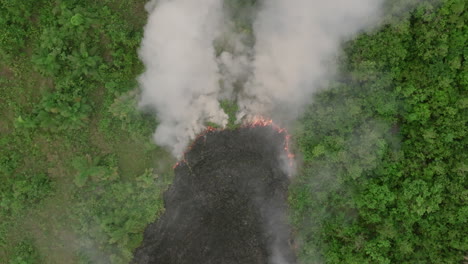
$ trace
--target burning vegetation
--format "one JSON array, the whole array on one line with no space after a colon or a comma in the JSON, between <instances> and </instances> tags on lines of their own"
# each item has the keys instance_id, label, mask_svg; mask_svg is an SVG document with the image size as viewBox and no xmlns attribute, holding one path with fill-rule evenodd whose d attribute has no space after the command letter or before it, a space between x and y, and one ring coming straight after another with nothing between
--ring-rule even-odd
<instances>
[{"instance_id":1,"label":"burning vegetation","mask_svg":"<svg viewBox=\"0 0 468 264\"><path fill-rule=\"evenodd\" d=\"M289 136L286 130L279 127L269 120L259 119L234 130L226 130L211 128L199 135L184 155L184 159L176 164L174 182L164 196L166 212L157 221L146 228L142 245L135 251L134 263L182 264L207 263L221 263L225 264L236 263L275 263L281 259L282 263L295 263L295 258L287 216L287 192L289 180L284 164L284 156L290 160L287 166L291 164L293 156L289 150Z\"/></svg>"},{"instance_id":2,"label":"burning vegetation","mask_svg":"<svg viewBox=\"0 0 468 264\"><path fill-rule=\"evenodd\" d=\"M285 169L290 172L294 165L294 160L295 156L292 151L290 146L291 142L291 136L286 129L274 123L272 119L267 119L261 116L256 116L249 121L245 123L236 129L241 129L261 127L267 127L284 137L284 141L283 146L284 151L283 155L287 157L289 168ZM189 146L184 154L182 159L175 164L174 163L173 169L182 164L186 162L185 158L185 154L190 151L195 143L201 138L205 138L208 134L222 131L226 130L224 129L208 126L204 131L197 136L192 145Z\"/></svg>"}]
</instances>

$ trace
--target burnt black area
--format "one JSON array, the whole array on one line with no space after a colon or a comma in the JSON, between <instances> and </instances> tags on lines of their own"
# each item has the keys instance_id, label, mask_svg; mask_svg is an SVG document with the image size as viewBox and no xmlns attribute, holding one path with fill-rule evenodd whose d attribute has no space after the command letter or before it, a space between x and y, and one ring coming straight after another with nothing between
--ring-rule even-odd
<instances>
[{"instance_id":1,"label":"burnt black area","mask_svg":"<svg viewBox=\"0 0 468 264\"><path fill-rule=\"evenodd\" d=\"M164 196L166 210L157 222L151 224L145 229L143 243L135 252L133 263L176 264L204 264L295 263L295 257L291 248L290 229L287 223L287 198L288 178L284 171L280 157L284 155L285 134L277 131L270 126L262 127L243 128L236 130L210 131L198 138L185 156L185 161L175 168L175 180Z\"/></svg>"}]
</instances>

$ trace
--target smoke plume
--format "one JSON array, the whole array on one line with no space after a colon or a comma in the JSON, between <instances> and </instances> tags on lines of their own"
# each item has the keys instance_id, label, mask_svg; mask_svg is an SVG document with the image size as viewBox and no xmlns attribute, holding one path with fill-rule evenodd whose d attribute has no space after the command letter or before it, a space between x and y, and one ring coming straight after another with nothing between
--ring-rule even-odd
<instances>
[{"instance_id":1,"label":"smoke plume","mask_svg":"<svg viewBox=\"0 0 468 264\"><path fill-rule=\"evenodd\" d=\"M151 1L147 6L150 12L148 23L145 28L145 33L139 54L146 68L145 72L140 76L139 80L142 92L141 106L149 106L156 110L159 122L154 138L157 144L169 148L176 157L180 157L190 140L203 129L206 121L216 123L224 126L227 122L227 115L220 109L218 99L220 77L213 45L213 41L220 32L221 23L223 18L222 5L222 0L161 0L156 3Z\"/></svg>"},{"instance_id":2,"label":"smoke plume","mask_svg":"<svg viewBox=\"0 0 468 264\"><path fill-rule=\"evenodd\" d=\"M208 121L224 126L227 122L227 116L219 106L219 100L229 98L236 101L240 109L237 115L239 122L248 121L257 116L264 116L283 124L295 119L323 81L332 76L333 72L330 62L339 51L340 44L378 21L383 0L331 0L327 1L309 0L258 0L249 12L242 12L242 17L247 13L253 23L253 41L245 41L249 35L234 29L236 15L228 16L225 0L161 0L148 3L149 19L139 54L147 69L139 78L142 94L141 105L155 109L160 122L154 136L156 143L171 150L176 157L180 157L190 140L204 128ZM223 41L225 49L215 50L214 45Z\"/></svg>"},{"instance_id":3,"label":"smoke plume","mask_svg":"<svg viewBox=\"0 0 468 264\"><path fill-rule=\"evenodd\" d=\"M241 111L237 117L241 118L245 116L266 115L274 119L295 118L306 103L310 103L312 93L317 89L319 83L331 75L331 69L327 63L338 51L341 43L375 21L379 14L379 8L383 1L376 0L331 0L327 1L301 0L290 1L280 0L265 0L260 2L260 8L254 26L254 31L256 42L254 47L253 74L245 86L243 92L238 95L238 101Z\"/></svg>"}]
</instances>

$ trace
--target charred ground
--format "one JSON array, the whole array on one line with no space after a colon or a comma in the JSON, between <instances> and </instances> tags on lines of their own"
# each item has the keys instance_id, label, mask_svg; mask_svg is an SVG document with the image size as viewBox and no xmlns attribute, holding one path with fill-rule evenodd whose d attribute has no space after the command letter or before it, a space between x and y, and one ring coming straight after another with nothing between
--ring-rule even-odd
<instances>
[{"instance_id":1,"label":"charred ground","mask_svg":"<svg viewBox=\"0 0 468 264\"><path fill-rule=\"evenodd\" d=\"M293 263L295 258L291 248L290 231L286 218L287 214L287 194L288 180L281 157L284 156L285 133L274 129L270 126L241 128L236 130L210 131L199 137L185 155L185 160L176 167L174 182L164 196L166 210L159 220L146 228L142 245L136 251L133 263L179 264L216 263L228 264L233 263L273 263L282 259L286 263Z\"/></svg>"}]
</instances>

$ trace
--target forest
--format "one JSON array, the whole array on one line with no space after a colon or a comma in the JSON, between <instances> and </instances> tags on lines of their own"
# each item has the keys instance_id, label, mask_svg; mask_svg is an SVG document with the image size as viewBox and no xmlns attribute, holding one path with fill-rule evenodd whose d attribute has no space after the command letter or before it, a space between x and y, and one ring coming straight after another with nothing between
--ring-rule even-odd
<instances>
[{"instance_id":1,"label":"forest","mask_svg":"<svg viewBox=\"0 0 468 264\"><path fill-rule=\"evenodd\" d=\"M468 162L467 141L468 103L468 24L467 2L463 0L411 1L411 8L397 8L405 0L399 0L387 5L388 13L382 24L343 43L340 55L336 58L338 67L337 77L316 93L291 132L300 166L289 188L290 223L293 227L299 263L461 263L468 261ZM162 195L172 181L175 158L153 142L152 135L158 124L154 113L142 111L137 107L139 92L136 79L144 68L137 55L147 17L144 7L146 0L0 0L0 263L17 264L58 263L130 263L135 249L142 243L144 228L164 212ZM242 16L256 1L224 1L233 8L232 17L239 17L238 28L248 31L252 22ZM234 128L235 102L222 101L221 106L231 115L229 128Z\"/></svg>"}]
</instances>

